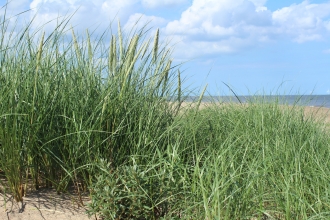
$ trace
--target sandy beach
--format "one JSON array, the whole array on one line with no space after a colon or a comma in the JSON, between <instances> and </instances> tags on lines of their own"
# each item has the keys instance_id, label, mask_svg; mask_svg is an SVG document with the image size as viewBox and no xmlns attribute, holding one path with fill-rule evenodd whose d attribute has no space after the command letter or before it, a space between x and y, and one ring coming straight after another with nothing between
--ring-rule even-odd
<instances>
[{"instance_id":1,"label":"sandy beach","mask_svg":"<svg viewBox=\"0 0 330 220\"><path fill-rule=\"evenodd\" d=\"M329 123L330 125L330 110L329 108L321 107L316 107L308 106L310 107L305 107L304 111L307 116L310 115L315 116L317 119L324 120L325 123Z\"/></svg>"},{"instance_id":2,"label":"sandy beach","mask_svg":"<svg viewBox=\"0 0 330 220\"><path fill-rule=\"evenodd\" d=\"M86 213L86 208L79 205L78 196L73 194L64 194L58 195L54 189L39 189L41 190L29 192L25 198L24 196L23 207L20 213L20 208L13 198L7 195L7 197L5 198L3 192L0 193L0 220L63 220L80 220L95 219L95 217L88 218L88 216ZM326 122L330 127L330 112L328 108L313 107L305 107L304 111L306 116L312 116ZM85 195L82 199L85 205L89 200L88 195ZM5 199L7 200L5 205Z\"/></svg>"},{"instance_id":3,"label":"sandy beach","mask_svg":"<svg viewBox=\"0 0 330 220\"><path fill-rule=\"evenodd\" d=\"M6 203L5 205L5 198L3 193L0 193L0 220L66 220L80 220L95 219L95 217L89 218L85 211L86 211L86 207L81 207L78 202L78 198L76 195L64 194L58 195L54 189L41 189L37 191L29 192L23 201L23 208L20 210L19 204L11 197L7 194ZM82 198L85 203L90 199L86 196Z\"/></svg>"}]
</instances>

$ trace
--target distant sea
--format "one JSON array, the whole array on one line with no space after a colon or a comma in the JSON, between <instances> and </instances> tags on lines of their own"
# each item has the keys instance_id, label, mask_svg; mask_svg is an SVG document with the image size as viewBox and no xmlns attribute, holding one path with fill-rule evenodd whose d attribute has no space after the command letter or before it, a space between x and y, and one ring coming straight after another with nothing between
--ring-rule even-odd
<instances>
[{"instance_id":1,"label":"distant sea","mask_svg":"<svg viewBox=\"0 0 330 220\"><path fill-rule=\"evenodd\" d=\"M267 96L214 96L207 96L203 97L202 102L210 102L215 100L220 102L229 103L227 102L242 103L246 103L250 101L263 99L266 102L272 102L276 101L281 104L295 105L308 106L321 107L325 107L330 108L330 95L290 95L276 96L272 96ZM200 98L199 97L193 96L189 96L185 99L189 102L196 101Z\"/></svg>"}]
</instances>

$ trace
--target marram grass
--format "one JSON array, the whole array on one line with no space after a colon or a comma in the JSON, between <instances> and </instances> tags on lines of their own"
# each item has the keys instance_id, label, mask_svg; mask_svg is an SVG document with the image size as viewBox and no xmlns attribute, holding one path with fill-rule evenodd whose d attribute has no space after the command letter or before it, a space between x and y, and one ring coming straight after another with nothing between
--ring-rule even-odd
<instances>
[{"instance_id":1,"label":"marram grass","mask_svg":"<svg viewBox=\"0 0 330 220\"><path fill-rule=\"evenodd\" d=\"M26 188L29 179L33 178L33 186L36 190L41 186L56 187L58 191L65 190L69 184L79 184L85 186L83 190L92 183L97 161L104 159L111 162L112 167L116 167L125 162L130 155L140 153L140 151L151 152L165 141L162 135L174 119L175 114L167 99L177 94L174 82L175 76L169 68L169 50L152 48L148 42L141 42L145 35L143 29L135 31L132 38L123 39L119 24L119 36L112 35L107 46L105 35L98 39L90 35L88 31L85 39L71 30L71 36L57 31L66 29L60 26L52 33L42 33L41 38L37 38L38 33L31 34L30 25L22 33L7 29L3 18L1 40L1 66L0 95L1 105L0 112L1 170L19 201L23 198L17 193L22 184ZM162 59L152 60L153 55L157 52ZM109 54L106 58L101 56ZM68 41L69 36L72 40Z\"/></svg>"},{"instance_id":2,"label":"marram grass","mask_svg":"<svg viewBox=\"0 0 330 220\"><path fill-rule=\"evenodd\" d=\"M103 35L97 39L86 30L86 35L81 35L72 30L67 31L63 21L53 33L33 32L28 25L22 32L7 29L5 16L1 21L0 76L0 162L1 188L14 195L16 201L22 201L24 194L42 187L51 187L60 192L67 190L68 186L77 186L79 193L83 191L90 193L91 202L88 206L88 215L98 214L106 219L330 219L329 181L330 171L329 167L330 141L329 133L320 122L306 117L299 106L280 106L276 101L268 103L261 99L245 104L222 104L215 102L203 109L201 101L206 87L195 105L187 109L180 105L184 100L180 71L172 67L171 48L161 47L158 29L152 39L147 39L144 30L136 30L126 36L118 22L118 34Z\"/></svg>"}]
</instances>

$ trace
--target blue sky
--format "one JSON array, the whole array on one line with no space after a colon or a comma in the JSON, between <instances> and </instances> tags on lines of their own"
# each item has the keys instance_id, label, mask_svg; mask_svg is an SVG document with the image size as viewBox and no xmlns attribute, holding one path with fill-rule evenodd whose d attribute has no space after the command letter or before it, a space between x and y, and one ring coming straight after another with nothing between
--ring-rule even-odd
<instances>
[{"instance_id":1,"label":"blue sky","mask_svg":"<svg viewBox=\"0 0 330 220\"><path fill-rule=\"evenodd\" d=\"M8 12L14 14L30 8L31 12L24 15L28 18L36 14L35 24L39 25L53 18L73 12L79 8L71 22L79 31L98 26L98 31L102 32L113 20L120 19L122 25L128 30L137 19L141 17L141 23L150 21L150 27L159 28L163 41L170 39L175 45L173 57L176 62L189 61L182 66L187 85L198 90L208 84L208 93L214 95L231 95L223 82L231 86L237 94L244 95L260 93L267 94L283 93L288 94L330 94L330 0L228 0L92 0L13 0L9 3ZM4 5L6 1L0 0L0 5Z\"/></svg>"}]
</instances>

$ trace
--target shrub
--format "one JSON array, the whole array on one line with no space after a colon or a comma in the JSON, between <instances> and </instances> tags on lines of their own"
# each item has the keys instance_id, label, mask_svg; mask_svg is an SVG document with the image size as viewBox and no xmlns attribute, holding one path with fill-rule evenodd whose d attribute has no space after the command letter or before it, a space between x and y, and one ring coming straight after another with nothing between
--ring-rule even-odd
<instances>
[{"instance_id":1,"label":"shrub","mask_svg":"<svg viewBox=\"0 0 330 220\"><path fill-rule=\"evenodd\" d=\"M153 165L151 164L146 166L138 165L134 162L133 165L122 165L112 172L110 164L105 162L105 160L101 160L99 166L101 173L97 176L96 180L90 189L91 193L91 202L88 206L88 212L89 216L97 214L105 219L157 219L166 216L173 216L179 213L177 205L181 200L184 190L184 181L180 179L177 171L166 169L164 164Z\"/></svg>"}]
</instances>

